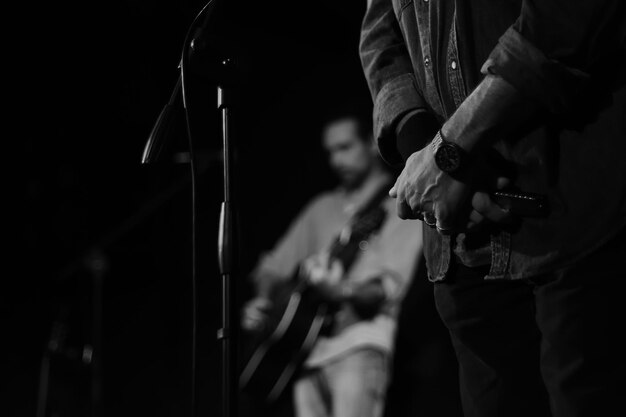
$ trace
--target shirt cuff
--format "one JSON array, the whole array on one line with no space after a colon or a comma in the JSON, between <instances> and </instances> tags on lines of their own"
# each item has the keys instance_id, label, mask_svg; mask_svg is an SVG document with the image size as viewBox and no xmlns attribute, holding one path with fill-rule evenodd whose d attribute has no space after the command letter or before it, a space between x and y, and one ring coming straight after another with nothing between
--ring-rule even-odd
<instances>
[{"instance_id":1,"label":"shirt cuff","mask_svg":"<svg viewBox=\"0 0 626 417\"><path fill-rule=\"evenodd\" d=\"M576 99L585 87L589 78L588 74L576 69L568 67L557 61L549 59L542 51L537 48L521 35L514 27L510 27L499 40L497 45L481 68L482 74L494 74L500 76L509 82L521 93L553 113L559 114L567 112L577 103Z\"/></svg>"},{"instance_id":2,"label":"shirt cuff","mask_svg":"<svg viewBox=\"0 0 626 417\"><path fill-rule=\"evenodd\" d=\"M395 133L396 126L402 116L413 110L420 109L425 110L427 107L417 88L415 79L412 74L403 74L386 83L377 95L374 101L374 133L380 153L384 160L391 165L402 163L402 158L396 146L396 137Z\"/></svg>"},{"instance_id":3,"label":"shirt cuff","mask_svg":"<svg viewBox=\"0 0 626 417\"><path fill-rule=\"evenodd\" d=\"M440 126L436 118L426 110L412 110L401 119L396 128L396 147L404 162L415 152L420 150L430 143Z\"/></svg>"}]
</instances>

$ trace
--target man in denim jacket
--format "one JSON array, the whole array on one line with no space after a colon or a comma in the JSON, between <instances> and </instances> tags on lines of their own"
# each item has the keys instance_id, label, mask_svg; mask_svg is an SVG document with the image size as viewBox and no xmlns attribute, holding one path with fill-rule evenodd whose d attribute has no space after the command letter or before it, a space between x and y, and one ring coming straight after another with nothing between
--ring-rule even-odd
<instances>
[{"instance_id":1,"label":"man in denim jacket","mask_svg":"<svg viewBox=\"0 0 626 417\"><path fill-rule=\"evenodd\" d=\"M405 164L390 194L396 198L398 216L424 220L424 251L430 280L434 281L438 311L449 329L459 360L463 405L466 416L583 416L608 414L608 410L624 410L625 347L621 336L625 315L624 302L626 241L626 122L626 3L622 0L577 1L537 0L490 1L486 0L371 0L363 21L360 48L362 64L374 101L375 134L381 154L389 164ZM502 207L492 198L494 191L511 189L546 196L550 211L546 216L518 215L514 207Z\"/></svg>"}]
</instances>

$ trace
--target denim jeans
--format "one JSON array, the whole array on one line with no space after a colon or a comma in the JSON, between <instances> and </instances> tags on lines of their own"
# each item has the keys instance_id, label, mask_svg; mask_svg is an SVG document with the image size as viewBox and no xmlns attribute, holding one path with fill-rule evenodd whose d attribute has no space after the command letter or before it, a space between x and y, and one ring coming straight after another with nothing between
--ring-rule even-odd
<instances>
[{"instance_id":1,"label":"denim jeans","mask_svg":"<svg viewBox=\"0 0 626 417\"><path fill-rule=\"evenodd\" d=\"M379 350L367 348L360 348L320 368L308 370L295 382L294 391L294 405L297 417L379 417L382 413L388 377L388 361L387 354Z\"/></svg>"},{"instance_id":2,"label":"denim jeans","mask_svg":"<svg viewBox=\"0 0 626 417\"><path fill-rule=\"evenodd\" d=\"M572 266L527 280L495 281L483 280L489 267L469 268L455 263L451 280L435 283L435 297L438 311L450 332L459 362L462 399L465 417L527 416L580 417L587 416L626 415L626 348L623 334L626 327L626 303L624 298L626 286L626 233L622 232L605 246Z\"/></svg>"}]
</instances>

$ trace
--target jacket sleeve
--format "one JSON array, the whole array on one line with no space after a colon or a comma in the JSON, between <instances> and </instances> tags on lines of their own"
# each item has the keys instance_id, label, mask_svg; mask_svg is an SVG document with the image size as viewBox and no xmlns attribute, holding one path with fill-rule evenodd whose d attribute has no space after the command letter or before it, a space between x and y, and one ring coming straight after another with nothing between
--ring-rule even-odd
<instances>
[{"instance_id":1,"label":"jacket sleeve","mask_svg":"<svg viewBox=\"0 0 626 417\"><path fill-rule=\"evenodd\" d=\"M408 112L416 109L425 111L427 107L421 93L418 88L410 59L392 4L391 0L371 0L369 4L362 23L359 49L362 66L372 96L374 107L373 114L374 134L382 157L390 164L400 163L402 159L397 149L395 141L395 127L399 120Z\"/></svg>"},{"instance_id":2,"label":"jacket sleeve","mask_svg":"<svg viewBox=\"0 0 626 417\"><path fill-rule=\"evenodd\" d=\"M581 93L586 91L590 78L600 75L609 77L612 69L619 67L616 61L625 54L626 9L624 0L597 0L591 1L569 0L524 0L519 18L503 35L483 66L482 72L501 76L525 95L554 114L567 112L576 102ZM614 65L602 68L597 66L605 60L608 53L614 56Z\"/></svg>"},{"instance_id":3,"label":"jacket sleeve","mask_svg":"<svg viewBox=\"0 0 626 417\"><path fill-rule=\"evenodd\" d=\"M593 114L601 110L602 102L611 90L624 83L626 45L625 41L626 3L622 0L575 1L571 0L524 0L519 18L501 37L480 70L485 77L441 128L445 136L469 149L480 147L500 138L507 137L541 122L546 115L557 116L568 123L584 125L587 120L593 120Z\"/></svg>"}]
</instances>

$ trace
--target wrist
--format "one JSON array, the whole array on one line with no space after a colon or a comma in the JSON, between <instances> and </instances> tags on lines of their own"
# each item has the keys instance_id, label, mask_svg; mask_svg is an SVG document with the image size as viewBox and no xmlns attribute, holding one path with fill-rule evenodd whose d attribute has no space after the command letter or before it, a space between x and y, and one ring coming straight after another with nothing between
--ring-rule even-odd
<instances>
[{"instance_id":1,"label":"wrist","mask_svg":"<svg viewBox=\"0 0 626 417\"><path fill-rule=\"evenodd\" d=\"M416 110L404 116L398 125L396 133L396 147L404 162L409 156L427 146L439 127L439 123L433 115L423 110L422 111Z\"/></svg>"},{"instance_id":2,"label":"wrist","mask_svg":"<svg viewBox=\"0 0 626 417\"><path fill-rule=\"evenodd\" d=\"M522 98L521 94L509 83L501 77L494 75L487 75L461 104L440 129L444 137L455 142L470 154L482 153L481 149L489 148L495 141L505 139L510 136L523 124L530 122L536 116L536 110L533 104Z\"/></svg>"},{"instance_id":3,"label":"wrist","mask_svg":"<svg viewBox=\"0 0 626 417\"><path fill-rule=\"evenodd\" d=\"M449 140L443 135L441 130L438 130L430 144L431 149L433 153L434 160L437 166L440 170L457 179L466 177L470 160L470 155L465 149L455 142Z\"/></svg>"}]
</instances>

